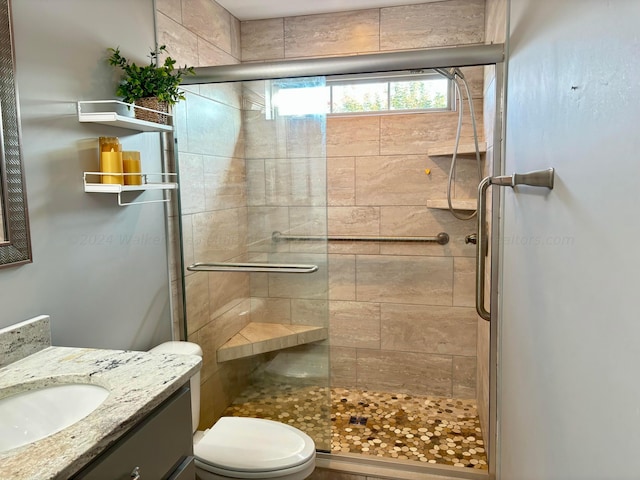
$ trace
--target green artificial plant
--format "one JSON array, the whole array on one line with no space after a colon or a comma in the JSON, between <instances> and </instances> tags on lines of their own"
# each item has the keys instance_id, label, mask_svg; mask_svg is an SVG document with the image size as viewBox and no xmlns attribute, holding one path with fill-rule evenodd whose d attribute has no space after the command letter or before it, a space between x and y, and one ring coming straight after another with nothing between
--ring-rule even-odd
<instances>
[{"instance_id":1,"label":"green artificial plant","mask_svg":"<svg viewBox=\"0 0 640 480\"><path fill-rule=\"evenodd\" d=\"M174 105L180 100L185 100L184 92L178 88L185 75L195 75L194 68L186 66L175 68L176 61L167 55L162 64L158 64L160 53L166 53L166 45L161 45L157 50L150 53L150 63L145 66L140 66L121 55L119 48L108 48L109 55L108 62L111 66L119 67L124 74L116 91L116 95L122 98L124 102L134 104L136 99L148 97L156 97L160 101L166 102L170 105Z\"/></svg>"}]
</instances>

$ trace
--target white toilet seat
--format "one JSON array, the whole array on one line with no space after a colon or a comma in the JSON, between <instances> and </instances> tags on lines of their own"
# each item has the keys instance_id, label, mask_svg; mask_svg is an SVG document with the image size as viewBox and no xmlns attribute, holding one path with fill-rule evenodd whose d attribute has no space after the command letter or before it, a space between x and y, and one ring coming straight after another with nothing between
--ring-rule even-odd
<instances>
[{"instance_id":1,"label":"white toilet seat","mask_svg":"<svg viewBox=\"0 0 640 480\"><path fill-rule=\"evenodd\" d=\"M315 445L312 439L302 431L283 423L262 419L239 417L222 417L212 428L203 432L197 432L194 438L194 452L197 468L214 475L208 478L279 479L297 480L305 478L313 471L315 464Z\"/></svg>"}]
</instances>

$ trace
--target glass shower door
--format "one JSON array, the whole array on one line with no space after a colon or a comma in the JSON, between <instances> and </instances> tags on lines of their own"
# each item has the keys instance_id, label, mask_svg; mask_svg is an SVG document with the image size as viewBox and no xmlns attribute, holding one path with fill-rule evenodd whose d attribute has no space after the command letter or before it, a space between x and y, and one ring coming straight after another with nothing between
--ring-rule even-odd
<instances>
[{"instance_id":1,"label":"glass shower door","mask_svg":"<svg viewBox=\"0 0 640 480\"><path fill-rule=\"evenodd\" d=\"M252 344L254 356L248 385L233 401L223 414L273 419L299 428L313 438L319 450L330 451L330 400L329 377L327 247L326 151L325 146L326 117L322 110L326 106L323 77L246 82L242 85L242 139L246 169L247 227L246 260L249 264L268 265L274 272L249 272L250 323L244 334ZM316 271L304 273L277 273L280 266Z\"/></svg>"}]
</instances>

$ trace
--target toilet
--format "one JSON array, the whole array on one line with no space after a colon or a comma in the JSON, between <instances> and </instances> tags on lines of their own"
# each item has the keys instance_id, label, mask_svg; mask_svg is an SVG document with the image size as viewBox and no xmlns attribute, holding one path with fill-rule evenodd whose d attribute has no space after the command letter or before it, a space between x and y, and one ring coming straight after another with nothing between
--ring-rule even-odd
<instances>
[{"instance_id":1,"label":"toilet","mask_svg":"<svg viewBox=\"0 0 640 480\"><path fill-rule=\"evenodd\" d=\"M192 411L192 425L196 471L196 476L201 480L252 479L303 480L309 477L315 468L315 443L308 435L292 426L270 420L244 417L222 417L210 428L204 431L198 431L200 404L200 373L198 372L190 380ZM202 351L199 345L189 342L165 342L153 348L149 352L160 353L185 354L202 356Z\"/></svg>"}]
</instances>

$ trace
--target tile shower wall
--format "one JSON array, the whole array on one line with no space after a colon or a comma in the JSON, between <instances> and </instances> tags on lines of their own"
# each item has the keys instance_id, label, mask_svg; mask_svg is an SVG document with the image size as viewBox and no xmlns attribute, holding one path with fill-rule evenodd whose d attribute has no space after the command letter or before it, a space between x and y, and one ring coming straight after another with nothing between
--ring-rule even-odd
<instances>
[{"instance_id":1,"label":"tile shower wall","mask_svg":"<svg viewBox=\"0 0 640 480\"><path fill-rule=\"evenodd\" d=\"M244 147L242 138L241 91L239 85L188 86L186 101L180 103L176 109L183 240L185 267L195 262L246 261L248 223ZM209 427L220 415L236 395L245 388L249 373L255 367L252 359L217 364L216 349L249 322L249 278L247 274L197 273L184 270L188 340L198 343L203 348L201 427ZM217 3L207 0L157 0L157 23L159 43L167 45L169 54L180 63L198 66L239 63L239 22ZM174 293L180 288L179 279L175 277L173 286Z\"/></svg>"},{"instance_id":2,"label":"tile shower wall","mask_svg":"<svg viewBox=\"0 0 640 480\"><path fill-rule=\"evenodd\" d=\"M475 397L475 317L473 311L473 248L464 245L463 236L473 231L473 222L456 221L448 212L425 208L426 198L444 198L449 159L444 157L428 158L425 150L434 143L453 143L456 113L330 118L327 124L329 234L430 235L446 230L452 237L448 246L383 244L331 245L328 269L332 336L332 376L335 385L411 392L420 388L421 393ZM434 3L333 14L239 22L213 0L157 0L158 39L178 62L201 66L304 57L379 52L448 45L481 43L484 39L484 0L448 0ZM213 260L243 260L249 253L244 247L249 225L267 218L278 222L277 210L246 209L255 206L256 170L263 172L264 165L250 160L259 157L260 140L243 145L239 92L235 86L189 87L188 100L177 109L185 262ZM246 374L256 366L252 360L217 365L214 350L249 321L251 304L257 321L269 318L261 313L281 307L281 302L260 295L260 278L251 281L241 273L234 277L185 272L189 338L204 346L203 393L213 401L203 402L202 425L210 425L241 388ZM290 302L291 323L320 323L326 302L309 298ZM471 162L459 162L456 197L472 196L476 183ZM465 69L470 80L478 118L482 118L482 69ZM293 222L295 234L315 233L309 223ZM201 119L221 135L204 138ZM384 374L388 370L397 381L392 386ZM465 121L463 136L470 139L469 122ZM179 292L180 280L173 277L173 292ZM311 213L301 207L304 219ZM257 298L249 300L250 287ZM432 175L422 173L429 167Z\"/></svg>"},{"instance_id":3,"label":"tile shower wall","mask_svg":"<svg viewBox=\"0 0 640 480\"><path fill-rule=\"evenodd\" d=\"M472 398L476 397L476 352L477 322L474 306L474 246L464 245L464 236L475 231L475 221L459 221L446 211L427 209L426 200L445 197L450 158L426 156L429 146L454 143L457 112L418 114L404 114L327 118L327 148L328 234L333 235L431 236L445 230L452 238L448 245L349 243L329 244L329 290L330 336L333 386ZM241 22L241 49L243 62L380 52L484 42L485 0L450 0L441 2L340 13ZM454 196L462 198L474 197L478 181L472 160L459 161ZM467 68L464 72L471 85L479 131L483 133L483 68ZM249 168L249 184L263 183L261 168ZM462 131L463 143L469 143L473 133L467 116ZM247 151L260 152L260 140L247 135Z\"/></svg>"}]
</instances>

